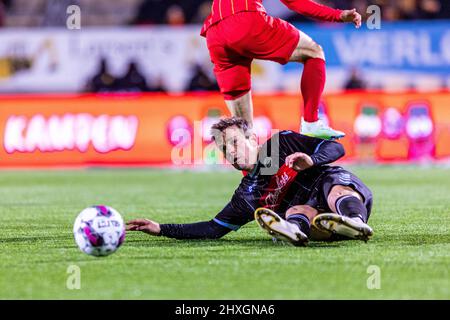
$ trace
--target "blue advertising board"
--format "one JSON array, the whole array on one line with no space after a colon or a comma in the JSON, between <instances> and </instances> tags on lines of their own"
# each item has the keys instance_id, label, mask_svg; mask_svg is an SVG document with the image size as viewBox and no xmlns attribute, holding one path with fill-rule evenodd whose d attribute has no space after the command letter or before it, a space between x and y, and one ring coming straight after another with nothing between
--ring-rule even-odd
<instances>
[{"instance_id":1,"label":"blue advertising board","mask_svg":"<svg viewBox=\"0 0 450 320\"><path fill-rule=\"evenodd\" d=\"M380 30L370 30L364 25L359 29L355 29L352 25L330 24L296 24L296 27L310 36L324 48L328 67L356 67L366 69L407 71L443 75L450 75L450 21L437 21L431 22L413 21L394 23L382 22ZM296 66L290 63L284 66L286 72Z\"/></svg>"}]
</instances>

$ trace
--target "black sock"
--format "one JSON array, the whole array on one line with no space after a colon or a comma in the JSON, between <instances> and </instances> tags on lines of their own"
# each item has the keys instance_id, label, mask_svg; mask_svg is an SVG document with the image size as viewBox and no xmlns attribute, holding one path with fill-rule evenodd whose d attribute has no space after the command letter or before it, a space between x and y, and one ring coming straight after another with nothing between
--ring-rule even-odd
<instances>
[{"instance_id":1,"label":"black sock","mask_svg":"<svg viewBox=\"0 0 450 320\"><path fill-rule=\"evenodd\" d=\"M352 218L360 218L363 222L367 222L367 209L359 198L350 195L346 195L341 197L337 199L336 204L336 209L339 214L345 216Z\"/></svg>"},{"instance_id":2,"label":"black sock","mask_svg":"<svg viewBox=\"0 0 450 320\"><path fill-rule=\"evenodd\" d=\"M307 216L303 214L293 214L288 216L287 221L294 224L298 226L303 233L305 233L309 238L310 232L310 224L309 220Z\"/></svg>"}]
</instances>

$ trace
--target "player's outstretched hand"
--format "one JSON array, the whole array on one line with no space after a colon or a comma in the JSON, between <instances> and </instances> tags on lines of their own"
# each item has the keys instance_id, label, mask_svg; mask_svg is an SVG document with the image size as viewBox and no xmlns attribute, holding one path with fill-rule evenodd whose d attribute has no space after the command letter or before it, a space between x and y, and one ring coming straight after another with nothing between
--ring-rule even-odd
<instances>
[{"instance_id":1,"label":"player's outstretched hand","mask_svg":"<svg viewBox=\"0 0 450 320\"><path fill-rule=\"evenodd\" d=\"M355 26L356 28L360 28L361 26L362 20L361 15L357 12L355 8L354 9L348 10L343 10L341 14L341 18L342 22L352 22Z\"/></svg>"},{"instance_id":2,"label":"player's outstretched hand","mask_svg":"<svg viewBox=\"0 0 450 320\"><path fill-rule=\"evenodd\" d=\"M159 223L156 222L148 219L136 219L134 220L128 221L126 224L126 230L129 231L140 231L153 235L159 235L160 233L160 227Z\"/></svg>"},{"instance_id":3,"label":"player's outstretched hand","mask_svg":"<svg viewBox=\"0 0 450 320\"><path fill-rule=\"evenodd\" d=\"M286 166L296 171L301 171L309 168L313 166L314 165L313 161L310 156L304 153L298 152L295 153L290 155L286 157L285 162Z\"/></svg>"}]
</instances>

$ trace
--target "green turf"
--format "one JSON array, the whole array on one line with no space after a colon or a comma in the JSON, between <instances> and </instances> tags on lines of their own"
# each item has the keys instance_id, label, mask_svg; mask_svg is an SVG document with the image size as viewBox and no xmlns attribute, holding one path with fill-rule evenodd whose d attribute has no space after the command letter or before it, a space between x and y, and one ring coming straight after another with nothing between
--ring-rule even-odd
<instances>
[{"instance_id":1,"label":"green turf","mask_svg":"<svg viewBox=\"0 0 450 320\"><path fill-rule=\"evenodd\" d=\"M7 299L308 299L450 299L450 170L440 169L358 167L354 170L372 189L375 195L374 206L370 222L375 231L375 237L367 243L352 241L330 243L312 242L308 248L297 248L275 243L253 222L220 240L210 241L180 241L132 233L128 234L124 245L117 253L105 258L94 258L79 251L74 242L72 234L72 223L80 210L93 204L108 204L121 212L125 219L148 217L161 222L191 222L209 219L222 208L231 195L241 176L236 172L187 172L144 170L106 170L19 172L0 172L0 299ZM78 265L81 270L81 290L66 289L68 265ZM369 290L367 286L367 268L371 265L379 266L381 273L381 288Z\"/></svg>"}]
</instances>

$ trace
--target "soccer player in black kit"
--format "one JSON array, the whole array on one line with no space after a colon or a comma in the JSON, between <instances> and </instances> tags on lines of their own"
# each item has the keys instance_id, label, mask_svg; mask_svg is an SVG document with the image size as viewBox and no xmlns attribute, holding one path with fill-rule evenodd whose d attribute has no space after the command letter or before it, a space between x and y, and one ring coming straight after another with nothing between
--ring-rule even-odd
<instances>
[{"instance_id":1,"label":"soccer player in black kit","mask_svg":"<svg viewBox=\"0 0 450 320\"><path fill-rule=\"evenodd\" d=\"M372 193L358 177L340 167L326 165L340 159L345 154L342 145L336 142L311 137L290 131L282 131L275 134L263 145L258 145L256 135L249 130L246 121L241 118L232 117L221 120L212 127L212 133L216 144L223 152L227 160L237 169L247 173L243 178L230 201L212 220L186 224L161 224L148 219L137 219L127 222L127 230L145 232L152 235L181 239L217 239L255 219L261 227L274 237L300 246L307 243L311 233L311 224L326 237L368 240L374 232L367 224L372 206Z\"/></svg>"}]
</instances>

